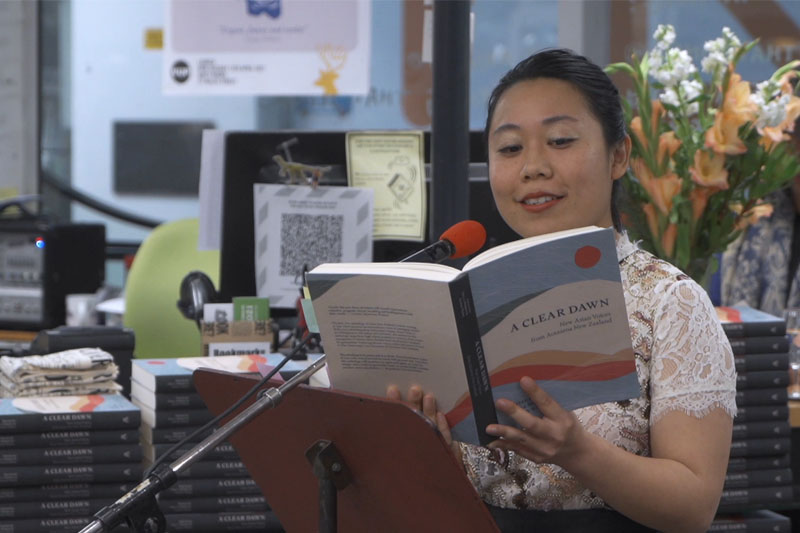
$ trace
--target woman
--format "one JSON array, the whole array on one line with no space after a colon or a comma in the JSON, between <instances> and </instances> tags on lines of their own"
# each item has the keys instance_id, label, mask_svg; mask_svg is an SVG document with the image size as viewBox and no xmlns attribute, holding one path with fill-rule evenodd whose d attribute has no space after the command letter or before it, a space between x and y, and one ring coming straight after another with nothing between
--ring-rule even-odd
<instances>
[{"instance_id":1,"label":"woman","mask_svg":"<svg viewBox=\"0 0 800 533\"><path fill-rule=\"evenodd\" d=\"M487 432L498 438L487 448L453 442L454 453L504 531L548 531L555 531L645 531L650 528L668 532L706 531L716 512L727 466L735 404L735 372L731 350L705 291L676 268L639 249L623 234L613 202L613 191L627 168L631 148L616 87L601 69L583 57L566 50L547 50L527 58L504 76L490 97L486 127L490 181L495 201L504 220L523 237L589 225L614 226L631 333L642 396L634 401L596 405L568 413L527 377L519 383L544 415L540 418L507 400L496 399L497 408L512 417L521 429L500 425L488 425ZM405 400L434 420L448 441L449 429L443 415L436 410L435 397L413 386ZM389 398L404 400L396 387L389 387ZM568 513L543 513L558 510L593 510Z\"/></svg>"}]
</instances>

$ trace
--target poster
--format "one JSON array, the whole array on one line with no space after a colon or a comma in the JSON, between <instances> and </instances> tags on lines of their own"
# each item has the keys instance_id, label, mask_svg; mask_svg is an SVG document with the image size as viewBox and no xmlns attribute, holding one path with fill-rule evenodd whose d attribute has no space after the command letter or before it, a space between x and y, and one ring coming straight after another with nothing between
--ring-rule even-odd
<instances>
[{"instance_id":1,"label":"poster","mask_svg":"<svg viewBox=\"0 0 800 533\"><path fill-rule=\"evenodd\" d=\"M366 95L369 90L369 73L371 42L371 0L167 0L166 9L162 70L163 90L165 94L270 95Z\"/></svg>"}]
</instances>

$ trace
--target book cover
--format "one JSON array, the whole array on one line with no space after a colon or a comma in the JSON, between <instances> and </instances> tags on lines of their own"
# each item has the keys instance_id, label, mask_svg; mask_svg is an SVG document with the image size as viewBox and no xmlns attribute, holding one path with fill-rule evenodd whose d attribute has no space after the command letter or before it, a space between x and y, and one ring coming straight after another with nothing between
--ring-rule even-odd
<instances>
[{"instance_id":1,"label":"book cover","mask_svg":"<svg viewBox=\"0 0 800 533\"><path fill-rule=\"evenodd\" d=\"M766 456L748 457L744 456L738 457L729 457L727 472L739 472L748 470L771 469L790 467L791 463L791 456L788 452L784 454L776 456Z\"/></svg>"},{"instance_id":2,"label":"book cover","mask_svg":"<svg viewBox=\"0 0 800 533\"><path fill-rule=\"evenodd\" d=\"M55 500L72 500L106 498L111 498L115 500L135 487L137 483L131 482L129 483L75 483L6 487L0 488L0 502L38 501Z\"/></svg>"},{"instance_id":3,"label":"book cover","mask_svg":"<svg viewBox=\"0 0 800 533\"><path fill-rule=\"evenodd\" d=\"M51 397L7 398L0 399L0 434L107 429L121 429L138 428L140 421L140 410L123 396L111 394L107 395L58 396Z\"/></svg>"},{"instance_id":4,"label":"book cover","mask_svg":"<svg viewBox=\"0 0 800 533\"><path fill-rule=\"evenodd\" d=\"M144 472L140 463L114 463L112 464L78 465L32 465L4 466L0 467L0 487L77 483L113 483L139 480Z\"/></svg>"},{"instance_id":5,"label":"book cover","mask_svg":"<svg viewBox=\"0 0 800 533\"><path fill-rule=\"evenodd\" d=\"M172 485L159 494L159 500L174 498L199 497L210 496L228 496L262 494L261 490L251 477L245 477L241 478L180 478Z\"/></svg>"},{"instance_id":6,"label":"book cover","mask_svg":"<svg viewBox=\"0 0 800 533\"><path fill-rule=\"evenodd\" d=\"M193 372L198 368L208 368L237 373L258 373L258 363L276 365L283 357L279 354L271 354L267 356L259 355L237 355L210 357L191 357L152 359L133 359L132 364L132 380L139 383L142 387L155 392L191 392L195 391L192 379Z\"/></svg>"},{"instance_id":7,"label":"book cover","mask_svg":"<svg viewBox=\"0 0 800 533\"><path fill-rule=\"evenodd\" d=\"M193 391L173 392L156 392L146 388L136 381L131 381L131 400L137 400L139 405L146 406L152 409L171 409L202 408L206 407L202 398L198 393Z\"/></svg>"},{"instance_id":8,"label":"book cover","mask_svg":"<svg viewBox=\"0 0 800 533\"><path fill-rule=\"evenodd\" d=\"M29 465L64 465L110 463L140 462L143 455L141 445L137 442L132 444L106 445L79 447L61 447L39 448L7 449L0 450L0 466Z\"/></svg>"},{"instance_id":9,"label":"book cover","mask_svg":"<svg viewBox=\"0 0 800 533\"><path fill-rule=\"evenodd\" d=\"M756 406L787 405L788 397L788 391L785 385L780 387L758 388L753 388L737 389L736 394L736 402L737 406L745 407L750 406Z\"/></svg>"},{"instance_id":10,"label":"book cover","mask_svg":"<svg viewBox=\"0 0 800 533\"><path fill-rule=\"evenodd\" d=\"M735 305L733 306L717 306L716 310L723 329L728 337L739 337L782 336L786 334L786 321L781 317L744 305Z\"/></svg>"},{"instance_id":11,"label":"book cover","mask_svg":"<svg viewBox=\"0 0 800 533\"><path fill-rule=\"evenodd\" d=\"M791 427L787 419L771 421L735 423L733 426L732 436L734 440L751 438L780 437L788 438L791 434Z\"/></svg>"},{"instance_id":12,"label":"book cover","mask_svg":"<svg viewBox=\"0 0 800 533\"><path fill-rule=\"evenodd\" d=\"M718 512L737 511L741 509L742 505L764 505L785 504L793 501L793 487L790 485L777 485L779 486L759 487L749 487L723 490L718 508Z\"/></svg>"},{"instance_id":13,"label":"book cover","mask_svg":"<svg viewBox=\"0 0 800 533\"><path fill-rule=\"evenodd\" d=\"M732 338L728 338L733 354L738 355L764 353L788 353L790 342L790 338L786 335L780 336L759 336Z\"/></svg>"},{"instance_id":14,"label":"book cover","mask_svg":"<svg viewBox=\"0 0 800 533\"><path fill-rule=\"evenodd\" d=\"M237 495L235 496L218 496L192 497L165 499L159 501L159 506L164 513L201 513L224 512L257 512L266 511L270 509L263 495Z\"/></svg>"},{"instance_id":15,"label":"book cover","mask_svg":"<svg viewBox=\"0 0 800 533\"><path fill-rule=\"evenodd\" d=\"M389 383L406 390L412 383L434 393L458 440L483 443L483 430L494 414L493 397L505 397L535 411L535 407L517 383L522 376L530 376L567 410L640 396L613 232L610 228L584 228L502 244L475 257L461 271L442 265L405 263L327 264L312 270L307 276L315 313L326 352L329 376L333 388L383 397ZM469 338L477 328L480 338ZM486 412L486 420L475 416ZM501 415L500 422L512 423Z\"/></svg>"},{"instance_id":16,"label":"book cover","mask_svg":"<svg viewBox=\"0 0 800 533\"><path fill-rule=\"evenodd\" d=\"M749 457L756 456L771 456L782 455L790 452L791 448L791 438L775 437L777 438L762 438L742 439L732 440L730 454L731 457L738 457L745 456Z\"/></svg>"},{"instance_id":17,"label":"book cover","mask_svg":"<svg viewBox=\"0 0 800 533\"><path fill-rule=\"evenodd\" d=\"M756 511L720 514L715 517L708 531L718 533L731 533L735 532L750 533L791 533L791 520L789 517L770 510L754 510Z\"/></svg>"},{"instance_id":18,"label":"book cover","mask_svg":"<svg viewBox=\"0 0 800 533\"><path fill-rule=\"evenodd\" d=\"M31 433L0 434L0 449L19 448L71 447L118 444L135 443L139 442L139 432L136 428L126 430L58 431Z\"/></svg>"},{"instance_id":19,"label":"book cover","mask_svg":"<svg viewBox=\"0 0 800 533\"><path fill-rule=\"evenodd\" d=\"M748 389L785 388L789 385L789 374L788 370L760 370L754 371L737 372L737 379L736 386L738 390Z\"/></svg>"},{"instance_id":20,"label":"book cover","mask_svg":"<svg viewBox=\"0 0 800 533\"><path fill-rule=\"evenodd\" d=\"M776 469L754 470L739 472L727 472L725 478L724 485L724 489L731 489L745 487L791 485L793 479L791 468Z\"/></svg>"},{"instance_id":21,"label":"book cover","mask_svg":"<svg viewBox=\"0 0 800 533\"><path fill-rule=\"evenodd\" d=\"M788 352L783 352L779 353L768 353L746 354L735 355L734 358L735 367L737 372L764 371L768 370L773 371L788 371L789 367L789 356Z\"/></svg>"}]
</instances>

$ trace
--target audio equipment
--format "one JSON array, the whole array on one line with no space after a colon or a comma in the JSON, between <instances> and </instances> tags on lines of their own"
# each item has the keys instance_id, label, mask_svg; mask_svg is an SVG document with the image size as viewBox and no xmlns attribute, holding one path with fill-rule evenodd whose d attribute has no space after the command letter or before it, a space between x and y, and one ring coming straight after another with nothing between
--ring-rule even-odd
<instances>
[{"instance_id":1,"label":"audio equipment","mask_svg":"<svg viewBox=\"0 0 800 533\"><path fill-rule=\"evenodd\" d=\"M93 293L99 289L105 278L105 226L100 224L50 223L42 218L26 218L0 219L0 328L37 330L59 326L65 323L65 298L67 294L82 293Z\"/></svg>"}]
</instances>

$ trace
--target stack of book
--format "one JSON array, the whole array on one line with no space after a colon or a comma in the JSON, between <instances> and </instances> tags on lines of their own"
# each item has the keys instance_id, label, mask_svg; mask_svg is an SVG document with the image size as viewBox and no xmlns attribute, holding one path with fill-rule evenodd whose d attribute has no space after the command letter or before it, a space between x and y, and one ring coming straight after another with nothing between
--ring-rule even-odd
<instances>
[{"instance_id":1,"label":"stack of book","mask_svg":"<svg viewBox=\"0 0 800 533\"><path fill-rule=\"evenodd\" d=\"M786 516L770 510L757 510L751 511L717 516L712 523L708 531L710 533L730 533L734 532L741 533L745 533L749 532L754 533L789 533L792 531L790 518Z\"/></svg>"},{"instance_id":2,"label":"stack of book","mask_svg":"<svg viewBox=\"0 0 800 533\"><path fill-rule=\"evenodd\" d=\"M165 459L166 464L170 464L201 441L208 433L188 438L197 430L214 418L193 385L192 374L196 368L209 368L242 373L258 373L260 364L267 364L267 358L259 355L162 359L135 359L132 368L131 401L141 409L142 423L140 431L145 467L149 467L179 442L179 448ZM282 531L281 527L254 481L231 445L223 443L179 474L177 481L158 495L159 506L166 517L169 531L223 531L241 530Z\"/></svg>"},{"instance_id":3,"label":"stack of book","mask_svg":"<svg viewBox=\"0 0 800 533\"><path fill-rule=\"evenodd\" d=\"M140 412L138 408L120 394L0 399L0 531L6 533L23 532L27 533L74 532L88 524L95 513L133 488L142 476L142 453L139 441Z\"/></svg>"},{"instance_id":4,"label":"stack of book","mask_svg":"<svg viewBox=\"0 0 800 533\"><path fill-rule=\"evenodd\" d=\"M789 340L784 319L746 306L717 307L718 314L733 350L737 375L737 401L738 413L734 421L732 442L728 469L719 509L721 513L738 512L747 507L764 509L774 505L782 505L792 501L792 476L790 460L791 446L787 388L789 380Z\"/></svg>"}]
</instances>

